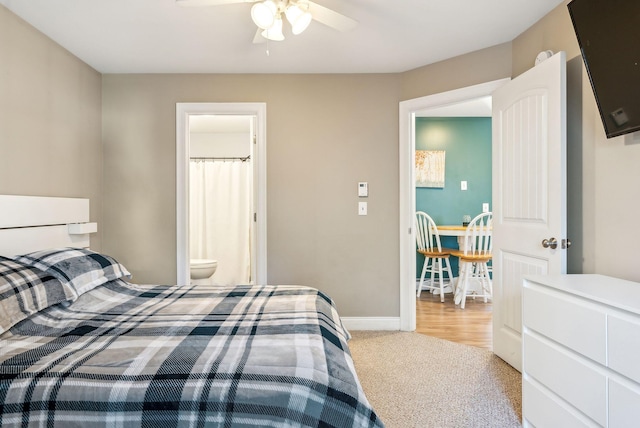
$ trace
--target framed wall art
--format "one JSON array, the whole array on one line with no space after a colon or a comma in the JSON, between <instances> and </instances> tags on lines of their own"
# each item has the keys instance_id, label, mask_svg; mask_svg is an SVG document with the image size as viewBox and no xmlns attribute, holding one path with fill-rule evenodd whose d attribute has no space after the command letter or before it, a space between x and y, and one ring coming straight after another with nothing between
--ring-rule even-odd
<instances>
[{"instance_id":1,"label":"framed wall art","mask_svg":"<svg viewBox=\"0 0 640 428\"><path fill-rule=\"evenodd\" d=\"M445 151L416 150L415 155L415 165L416 187L444 188L445 180Z\"/></svg>"}]
</instances>

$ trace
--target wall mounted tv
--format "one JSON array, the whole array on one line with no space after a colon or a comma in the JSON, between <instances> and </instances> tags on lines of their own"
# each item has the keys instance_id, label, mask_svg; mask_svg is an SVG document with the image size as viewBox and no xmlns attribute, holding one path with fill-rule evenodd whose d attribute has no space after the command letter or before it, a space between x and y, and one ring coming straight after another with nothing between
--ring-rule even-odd
<instances>
[{"instance_id":1,"label":"wall mounted tv","mask_svg":"<svg viewBox=\"0 0 640 428\"><path fill-rule=\"evenodd\" d=\"M568 5L569 11L603 124L608 138L640 130L640 0L572 0Z\"/></svg>"}]
</instances>

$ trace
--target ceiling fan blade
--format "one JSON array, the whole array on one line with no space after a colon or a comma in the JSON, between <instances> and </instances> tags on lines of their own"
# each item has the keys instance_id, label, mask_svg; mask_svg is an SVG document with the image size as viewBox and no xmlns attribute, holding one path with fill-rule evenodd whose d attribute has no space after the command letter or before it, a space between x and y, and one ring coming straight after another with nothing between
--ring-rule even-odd
<instances>
[{"instance_id":1,"label":"ceiling fan blade","mask_svg":"<svg viewBox=\"0 0 640 428\"><path fill-rule=\"evenodd\" d=\"M176 0L176 4L183 6L215 6L228 4L245 3L252 3L256 0Z\"/></svg>"},{"instance_id":2,"label":"ceiling fan blade","mask_svg":"<svg viewBox=\"0 0 640 428\"><path fill-rule=\"evenodd\" d=\"M309 10L314 20L342 32L353 30L358 25L357 21L330 9L308 0Z\"/></svg>"},{"instance_id":3,"label":"ceiling fan blade","mask_svg":"<svg viewBox=\"0 0 640 428\"><path fill-rule=\"evenodd\" d=\"M263 37L261 33L265 31L260 28L258 28L254 36L253 41L254 44L259 44L264 43L268 40L267 39Z\"/></svg>"}]
</instances>

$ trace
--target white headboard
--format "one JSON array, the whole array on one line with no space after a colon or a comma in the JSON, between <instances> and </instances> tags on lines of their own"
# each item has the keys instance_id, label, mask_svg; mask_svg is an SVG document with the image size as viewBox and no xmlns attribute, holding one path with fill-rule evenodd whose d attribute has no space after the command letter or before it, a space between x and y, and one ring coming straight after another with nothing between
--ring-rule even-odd
<instances>
[{"instance_id":1,"label":"white headboard","mask_svg":"<svg viewBox=\"0 0 640 428\"><path fill-rule=\"evenodd\" d=\"M64 247L89 247L89 234L97 231L97 223L89 223L89 199L8 195L0 195L0 255L11 256L49 248Z\"/></svg>"}]
</instances>

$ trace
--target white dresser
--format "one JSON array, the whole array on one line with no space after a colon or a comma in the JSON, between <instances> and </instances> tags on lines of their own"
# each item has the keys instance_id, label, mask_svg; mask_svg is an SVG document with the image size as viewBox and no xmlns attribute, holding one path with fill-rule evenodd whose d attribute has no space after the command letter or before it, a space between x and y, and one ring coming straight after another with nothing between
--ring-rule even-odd
<instances>
[{"instance_id":1,"label":"white dresser","mask_svg":"<svg viewBox=\"0 0 640 428\"><path fill-rule=\"evenodd\" d=\"M526 278L523 285L523 372L523 426L528 427L613 427L618 428L640 427L640 284L600 275L559 275L555 276L531 276Z\"/></svg>"}]
</instances>

